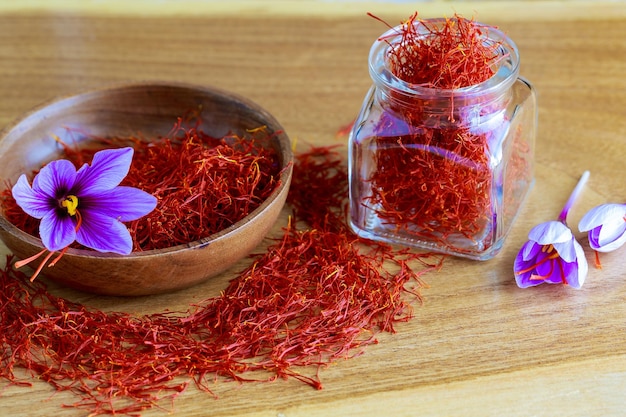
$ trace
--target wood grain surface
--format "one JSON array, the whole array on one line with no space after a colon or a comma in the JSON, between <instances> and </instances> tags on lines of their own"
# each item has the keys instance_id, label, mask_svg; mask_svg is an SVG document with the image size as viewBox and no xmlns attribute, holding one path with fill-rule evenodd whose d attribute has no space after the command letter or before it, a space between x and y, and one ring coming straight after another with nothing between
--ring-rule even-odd
<instances>
[{"instance_id":1,"label":"wood grain surface","mask_svg":"<svg viewBox=\"0 0 626 417\"><path fill-rule=\"evenodd\" d=\"M517 42L522 57L521 72L537 89L539 109L535 186L500 255L485 263L448 258L440 272L427 275L424 305L415 304L415 318L397 327L397 334L384 334L358 357L336 363L320 372L324 388L318 391L292 380L252 384L216 383L217 399L191 388L172 403L143 413L147 416L175 415L248 416L555 416L620 416L626 408L626 247L602 257L603 269L595 269L589 252L590 272L581 291L555 285L522 290L516 287L512 271L513 261L531 226L555 218L583 170L592 172L587 187L569 215L573 226L589 208L604 202L624 202L626 195L626 2L436 2L386 5L381 4L309 2L164 2L152 7L144 1L133 6L120 2L59 3L59 7L28 1L20 7L0 5L0 125L7 124L28 109L54 97L117 82L137 80L169 80L216 86L249 97L270 111L297 142L297 151L312 145L345 145L346 137L336 138L336 132L355 118L368 87L367 56L371 43L386 27L365 15L368 10L394 24L408 17L418 6L422 18L457 12L500 27ZM142 314L169 309L183 312L191 303L216 295L245 263L192 289L159 296L132 298L101 297L51 286L51 292L97 308ZM36 381L32 388L8 387L0 391L0 416L82 416L85 412L60 406L75 399ZM272 233L285 224L286 210Z\"/></svg>"}]
</instances>

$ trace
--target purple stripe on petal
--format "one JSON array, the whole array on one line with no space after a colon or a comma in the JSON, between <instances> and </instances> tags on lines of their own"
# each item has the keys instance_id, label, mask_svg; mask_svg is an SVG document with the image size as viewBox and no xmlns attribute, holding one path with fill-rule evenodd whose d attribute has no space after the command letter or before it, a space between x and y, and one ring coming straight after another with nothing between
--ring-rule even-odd
<instances>
[{"instance_id":1,"label":"purple stripe on petal","mask_svg":"<svg viewBox=\"0 0 626 417\"><path fill-rule=\"evenodd\" d=\"M157 200L154 196L136 188L131 187L119 186L109 191L101 193L96 196L83 198L81 204L83 210L96 211L101 214L123 221L131 221L139 218L151 212L156 206Z\"/></svg>"},{"instance_id":2,"label":"purple stripe on petal","mask_svg":"<svg viewBox=\"0 0 626 417\"><path fill-rule=\"evenodd\" d=\"M585 214L579 223L579 230L584 232L588 231L588 237L590 245L593 249L602 252L610 252L622 246L626 241L626 204L604 204L593 208Z\"/></svg>"},{"instance_id":3,"label":"purple stripe on petal","mask_svg":"<svg viewBox=\"0 0 626 417\"><path fill-rule=\"evenodd\" d=\"M21 175L12 189L12 194L19 206L29 215L35 218L40 219L45 216L50 214L51 211L55 210L56 201L42 193L32 189L25 175Z\"/></svg>"},{"instance_id":4,"label":"purple stripe on petal","mask_svg":"<svg viewBox=\"0 0 626 417\"><path fill-rule=\"evenodd\" d=\"M580 289L584 282L584 276L580 273L575 265L569 264L566 269L567 273L566 278L567 276L567 284L575 289ZM580 279L582 276L582 282Z\"/></svg>"},{"instance_id":5,"label":"purple stripe on petal","mask_svg":"<svg viewBox=\"0 0 626 417\"><path fill-rule=\"evenodd\" d=\"M622 217L617 218L611 218L607 219L600 229L600 232L598 236L598 241L601 246L607 245L617 240L625 234L626 230L626 220Z\"/></svg>"},{"instance_id":6,"label":"purple stripe on petal","mask_svg":"<svg viewBox=\"0 0 626 417\"><path fill-rule=\"evenodd\" d=\"M619 248L625 244L626 242L626 232L624 232L619 238L609 243L607 243L594 249L598 251L599 252L610 252ZM590 243L591 245L591 240ZM593 244L592 247L593 249Z\"/></svg>"},{"instance_id":7,"label":"purple stripe on petal","mask_svg":"<svg viewBox=\"0 0 626 417\"><path fill-rule=\"evenodd\" d=\"M119 185L128 172L132 161L133 149L129 147L118 149L109 149L100 151L95 154L91 165L85 165L78 170L75 189L78 197L92 196L96 196L101 192L110 190Z\"/></svg>"},{"instance_id":8,"label":"purple stripe on petal","mask_svg":"<svg viewBox=\"0 0 626 417\"><path fill-rule=\"evenodd\" d=\"M76 237L75 224L71 217L67 216L58 217L54 211L53 214L42 218L39 228L40 236L45 247L51 252L63 249L73 243Z\"/></svg>"},{"instance_id":9,"label":"purple stripe on petal","mask_svg":"<svg viewBox=\"0 0 626 417\"><path fill-rule=\"evenodd\" d=\"M602 226L600 226L593 229L589 230L588 237L589 242L592 249L597 250L600 248L599 239L599 235L601 227Z\"/></svg>"},{"instance_id":10,"label":"purple stripe on petal","mask_svg":"<svg viewBox=\"0 0 626 417\"><path fill-rule=\"evenodd\" d=\"M514 268L516 282L519 288L525 288L539 285L543 282L539 280L531 280L531 278L536 272L535 266L537 262L536 255L541 253L541 246L531 241L527 241L522 248L515 259ZM532 257L524 258L524 254L535 254ZM520 271L526 271L521 273Z\"/></svg>"},{"instance_id":11,"label":"purple stripe on petal","mask_svg":"<svg viewBox=\"0 0 626 417\"><path fill-rule=\"evenodd\" d=\"M526 261L534 259L541 251L542 247L542 245L536 243L531 241L527 241L520 251L521 256L522 254L522 259Z\"/></svg>"},{"instance_id":12,"label":"purple stripe on petal","mask_svg":"<svg viewBox=\"0 0 626 417\"><path fill-rule=\"evenodd\" d=\"M126 255L132 251L132 239L128 230L125 225L115 219L105 215L96 211L81 212L83 219L82 225L77 232L76 241L88 247L101 252L111 252Z\"/></svg>"},{"instance_id":13,"label":"purple stripe on petal","mask_svg":"<svg viewBox=\"0 0 626 417\"><path fill-rule=\"evenodd\" d=\"M523 255L527 252L530 252L535 245L533 242L527 241L523 246L515 259L514 266L514 271L516 274L520 271L526 270L533 265L533 258L528 258Z\"/></svg>"},{"instance_id":14,"label":"purple stripe on petal","mask_svg":"<svg viewBox=\"0 0 626 417\"><path fill-rule=\"evenodd\" d=\"M62 198L74 186L76 178L76 168L69 160L57 160L49 163L41 169L39 173L34 177L32 188L36 191L47 196L52 199Z\"/></svg>"}]
</instances>

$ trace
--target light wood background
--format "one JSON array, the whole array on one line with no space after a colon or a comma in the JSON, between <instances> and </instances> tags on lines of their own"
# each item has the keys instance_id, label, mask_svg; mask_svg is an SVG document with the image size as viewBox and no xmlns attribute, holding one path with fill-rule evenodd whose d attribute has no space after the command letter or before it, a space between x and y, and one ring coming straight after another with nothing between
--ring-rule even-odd
<instances>
[{"instance_id":1,"label":"light wood background","mask_svg":"<svg viewBox=\"0 0 626 417\"><path fill-rule=\"evenodd\" d=\"M557 285L523 290L516 288L512 271L513 260L530 227L556 217L582 171L591 170L590 182L569 216L574 227L584 212L599 203L626 201L626 3L593 1L519 2L334 3L305 1L241 2L183 1L143 2L55 2L33 1L0 3L0 125L5 125L29 109L52 98L111 83L145 79L182 81L216 86L250 97L273 113L302 151L308 143L327 145L346 142L334 134L356 116L368 87L367 56L371 43L386 27L365 15L368 10L395 25L418 9L423 18L459 13L502 28L519 44L522 60L522 74L536 86L540 108L535 187L500 256L485 263L449 259L440 272L425 276L430 286L412 321L398 326L396 335L381 335L379 345L369 347L362 356L334 364L320 373L325 389L318 391L292 380L255 384L217 383L218 400L189 388L169 410L175 415L295 417L300 416L620 416L626 408L626 248L602 257L604 269L591 268L584 288L578 291ZM183 312L190 304L218 294L243 263L223 275L191 289L167 295L139 298L98 297L51 286L55 293L105 310L120 310L140 314L170 309ZM59 407L75 399L63 393L57 395L45 384L36 382L32 388L11 387L0 390L0 416L82 416L84 412ZM144 416L168 415L167 411L153 409Z\"/></svg>"}]
</instances>

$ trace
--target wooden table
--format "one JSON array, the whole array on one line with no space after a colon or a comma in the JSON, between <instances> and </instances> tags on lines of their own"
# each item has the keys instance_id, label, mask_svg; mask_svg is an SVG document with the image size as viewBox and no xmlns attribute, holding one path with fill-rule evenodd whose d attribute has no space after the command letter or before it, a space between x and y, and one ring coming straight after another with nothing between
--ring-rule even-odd
<instances>
[{"instance_id":1,"label":"wooden table","mask_svg":"<svg viewBox=\"0 0 626 417\"><path fill-rule=\"evenodd\" d=\"M500 27L518 43L522 58L522 74L536 86L540 109L536 159L536 185L500 256L485 263L448 259L441 271L425 276L430 288L424 291L425 304L416 306L415 319L398 326L396 334L384 334L359 357L339 362L320 372L324 388L319 392L294 380L239 385L235 383L219 384L217 399L190 388L172 404L175 415L248 416L482 416L622 416L626 409L626 248L602 257L603 269L594 268L590 253L590 273L582 290L550 285L524 290L516 288L511 264L532 225L555 218L582 171L590 169L591 177L582 197L569 214L573 226L589 208L604 202L623 202L626 197L626 4L617 2L557 2L418 3L421 17L451 16L454 11ZM370 81L367 70L368 47L386 27L365 15L368 10L394 24L411 15L416 4L381 4L309 2L147 2L63 2L51 9L47 1L0 4L0 125L4 125L42 101L110 83L134 80L170 80L217 86L247 96L273 112L302 150L310 144L345 144L334 134L356 116ZM83 294L51 285L53 293L106 310L120 310L139 314L168 309L184 311L189 304L218 294L235 272L230 272L192 289L167 295L128 299ZM1 391L0 414L10 416L81 416L84 412L59 406L74 399L40 382L29 388L9 387ZM143 414L150 417L168 414L156 408Z\"/></svg>"}]
</instances>

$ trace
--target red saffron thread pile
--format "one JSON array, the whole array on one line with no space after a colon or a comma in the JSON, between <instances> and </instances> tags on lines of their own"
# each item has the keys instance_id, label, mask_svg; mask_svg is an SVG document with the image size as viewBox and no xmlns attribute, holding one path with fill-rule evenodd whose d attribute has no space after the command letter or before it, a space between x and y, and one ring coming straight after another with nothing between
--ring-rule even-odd
<instances>
[{"instance_id":1,"label":"red saffron thread pile","mask_svg":"<svg viewBox=\"0 0 626 417\"><path fill-rule=\"evenodd\" d=\"M168 136L145 142L139 137L91 138L97 148L77 149L63 143L64 154L60 157L73 161L77 168L86 163L90 163L94 153L101 148L131 146L135 149L130 169L122 184L142 189L157 198L157 207L149 214L127 224L133 238L133 251L160 249L195 241L225 229L245 217L262 204L279 184L280 164L276 150L269 145L271 138L264 127L250 131L244 136L228 135L221 138L212 137L197 127L184 128L180 119ZM7 219L22 230L37 237L39 221L25 214L12 197L10 188L2 191L3 205Z\"/></svg>"},{"instance_id":2,"label":"red saffron thread pile","mask_svg":"<svg viewBox=\"0 0 626 417\"><path fill-rule=\"evenodd\" d=\"M109 414L140 415L140 411L160 405L163 399L177 397L191 382L210 393L212 384L219 380L258 381L293 377L320 390L319 368L338 359L358 355L365 346L376 342L376 334L382 331L393 332L395 323L408 320L412 316L411 300L420 299L421 275L440 266L442 257L395 249L387 245L360 240L350 232L345 223L347 176L341 156L329 148L316 148L297 156L289 200L295 213L282 235L218 296L207 299L187 312L166 312L137 317L121 312L105 313L50 294L41 279L31 283L26 275L8 265L0 274L0 376L13 384L29 386L31 381L15 376L14 369L22 368L59 390L67 390L79 397L71 406L88 410L90 415ZM306 221L311 227L300 227Z\"/></svg>"},{"instance_id":3,"label":"red saffron thread pile","mask_svg":"<svg viewBox=\"0 0 626 417\"><path fill-rule=\"evenodd\" d=\"M480 109L481 103L455 107L456 96L435 99L434 90L456 89L476 85L489 79L494 74L502 55L498 53L499 44L485 42L484 34L486 27L458 16L435 23L418 19L416 13L393 34L400 37L399 41L390 42L386 57L388 66L396 77L412 85L434 89L429 94L411 96L392 91L375 136L371 140L375 141L374 169L367 180L372 192L363 198L363 203L372 208L382 223L398 232L446 246L455 246L458 239L466 239L470 242L483 239L489 246L492 216L492 173L490 167L489 141L498 134L498 129L482 130L472 124L477 112L494 111L489 109Z\"/></svg>"},{"instance_id":4,"label":"red saffron thread pile","mask_svg":"<svg viewBox=\"0 0 626 417\"><path fill-rule=\"evenodd\" d=\"M498 43L485 43L484 33L489 28L457 15L452 18L447 18L441 26L419 18L415 12L401 27L401 38L399 42L391 44L388 56L388 63L393 74L404 81L412 84L430 88L447 89L457 89L478 84L492 77L502 55L498 53Z\"/></svg>"}]
</instances>

